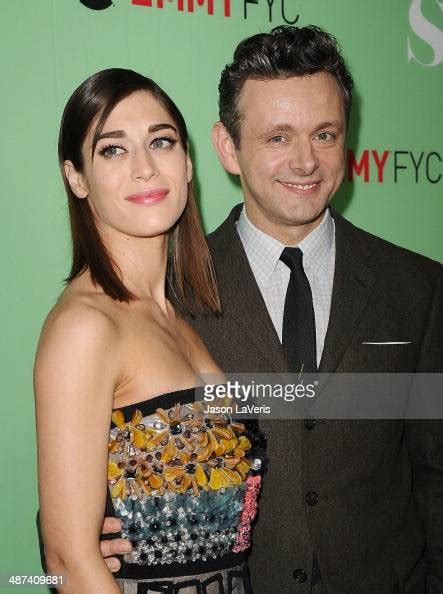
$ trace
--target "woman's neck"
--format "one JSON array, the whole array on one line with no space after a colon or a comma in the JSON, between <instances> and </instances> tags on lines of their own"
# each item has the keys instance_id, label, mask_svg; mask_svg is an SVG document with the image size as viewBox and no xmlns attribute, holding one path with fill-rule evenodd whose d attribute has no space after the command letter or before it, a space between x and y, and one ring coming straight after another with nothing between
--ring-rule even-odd
<instances>
[{"instance_id":1,"label":"woman's neck","mask_svg":"<svg viewBox=\"0 0 443 594\"><path fill-rule=\"evenodd\" d=\"M139 300L154 300L163 312L167 314L167 302L165 292L165 285L168 250L168 235L164 234L153 237L135 237L122 234L113 234L112 237L104 237L104 242L110 255L120 272L124 284Z\"/></svg>"}]
</instances>

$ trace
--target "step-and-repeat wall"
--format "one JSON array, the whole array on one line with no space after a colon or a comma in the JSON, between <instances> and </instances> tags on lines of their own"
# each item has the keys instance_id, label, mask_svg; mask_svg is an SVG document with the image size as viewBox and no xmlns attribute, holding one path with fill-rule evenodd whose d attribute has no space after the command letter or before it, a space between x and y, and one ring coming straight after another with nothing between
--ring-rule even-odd
<instances>
[{"instance_id":1,"label":"step-and-repeat wall","mask_svg":"<svg viewBox=\"0 0 443 594\"><path fill-rule=\"evenodd\" d=\"M182 110L189 127L200 206L207 231L214 229L241 198L239 186L221 169L210 142L210 129L217 116L217 86L221 70L231 59L234 48L242 38L280 24L318 24L339 38L356 82L356 95L347 148L348 176L333 204L356 224L377 235L438 260L443 260L442 224L443 206L442 84L443 80L443 3L437 0L403 0L399 2L342 0L0 0L1 82L0 107L1 234L2 396L0 421L1 459L0 502L1 518L0 573L40 574L34 523L37 499L32 383L32 364L38 334L45 316L60 291L69 268L69 248L66 203L57 163L56 148L60 117L66 100L76 86L93 72L110 67L127 67L151 76L170 94Z\"/></svg>"}]
</instances>

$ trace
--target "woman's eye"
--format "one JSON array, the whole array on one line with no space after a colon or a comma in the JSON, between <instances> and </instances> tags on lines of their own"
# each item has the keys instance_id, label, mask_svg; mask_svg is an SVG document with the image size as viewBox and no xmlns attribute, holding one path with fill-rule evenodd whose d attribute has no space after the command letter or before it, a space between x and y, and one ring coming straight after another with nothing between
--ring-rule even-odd
<instances>
[{"instance_id":1,"label":"woman's eye","mask_svg":"<svg viewBox=\"0 0 443 594\"><path fill-rule=\"evenodd\" d=\"M320 132L316 137L317 139L322 141L333 140L335 139L335 135L331 133L327 132Z\"/></svg>"},{"instance_id":2,"label":"woman's eye","mask_svg":"<svg viewBox=\"0 0 443 594\"><path fill-rule=\"evenodd\" d=\"M125 152L125 148L124 150L123 147L116 145L107 145L99 150L99 154L105 157L112 157L116 156Z\"/></svg>"},{"instance_id":3,"label":"woman's eye","mask_svg":"<svg viewBox=\"0 0 443 594\"><path fill-rule=\"evenodd\" d=\"M161 150L170 149L175 145L177 141L175 138L169 137L160 137L162 138L157 138L152 141L150 145L151 147L152 148Z\"/></svg>"}]
</instances>

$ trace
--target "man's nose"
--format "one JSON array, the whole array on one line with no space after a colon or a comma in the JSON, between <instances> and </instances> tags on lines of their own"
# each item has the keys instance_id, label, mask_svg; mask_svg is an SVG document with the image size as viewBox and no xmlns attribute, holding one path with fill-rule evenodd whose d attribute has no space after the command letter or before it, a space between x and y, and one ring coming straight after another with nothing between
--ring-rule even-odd
<instances>
[{"instance_id":1,"label":"man's nose","mask_svg":"<svg viewBox=\"0 0 443 594\"><path fill-rule=\"evenodd\" d=\"M315 171L319 164L311 139L300 139L291 147L290 162L289 164L292 171L298 175L306 176L311 174Z\"/></svg>"},{"instance_id":2,"label":"man's nose","mask_svg":"<svg viewBox=\"0 0 443 594\"><path fill-rule=\"evenodd\" d=\"M154 176L158 174L158 170L154 156L147 150L144 148L139 150L133 155L132 164L132 176L134 180L143 179L147 180Z\"/></svg>"}]
</instances>

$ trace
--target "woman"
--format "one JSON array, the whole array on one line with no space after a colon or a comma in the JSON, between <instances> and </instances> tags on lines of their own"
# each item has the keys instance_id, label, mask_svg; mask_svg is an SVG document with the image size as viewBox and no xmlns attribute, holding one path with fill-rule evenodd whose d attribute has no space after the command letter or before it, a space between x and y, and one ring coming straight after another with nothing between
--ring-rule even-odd
<instances>
[{"instance_id":1,"label":"woman","mask_svg":"<svg viewBox=\"0 0 443 594\"><path fill-rule=\"evenodd\" d=\"M249 544L250 523L255 513L260 477L254 474L253 433L222 415L212 419L195 400L195 389L205 373L220 373L200 339L167 299L166 278L174 278L174 302L191 314L198 311L219 312L220 306L210 257L199 222L192 189L192 166L188 152L186 124L174 103L153 81L127 69L108 69L91 76L75 91L64 110L59 139L59 161L68 197L73 247L73 262L67 285L44 324L36 356L35 381L41 521L48 572L67 577L59 592L107 594L168 591L186 593L248 592L249 584L242 554ZM99 540L106 504L123 522L122 536L132 539L133 552L127 556L117 583L100 555Z\"/></svg>"}]
</instances>

